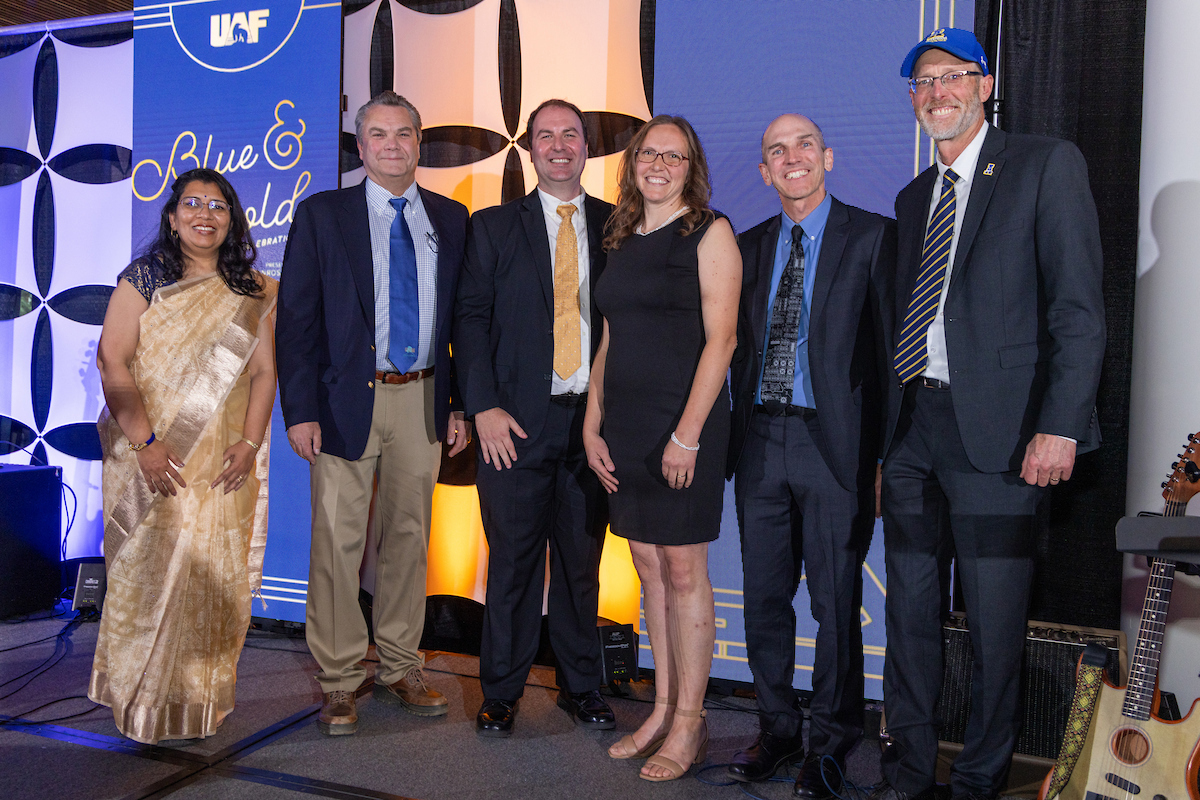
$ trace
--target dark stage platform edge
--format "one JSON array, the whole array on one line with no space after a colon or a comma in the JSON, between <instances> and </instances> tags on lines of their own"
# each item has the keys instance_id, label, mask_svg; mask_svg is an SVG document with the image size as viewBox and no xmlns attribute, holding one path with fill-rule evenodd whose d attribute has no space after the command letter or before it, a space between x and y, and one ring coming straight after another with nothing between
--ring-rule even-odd
<instances>
[{"instance_id":1,"label":"dark stage platform edge","mask_svg":"<svg viewBox=\"0 0 1200 800\"><path fill-rule=\"evenodd\" d=\"M628 696L609 698L618 722L616 731L588 731L577 727L555 704L554 671L535 667L528 682L513 736L508 740L481 739L474 733L474 716L482 700L476 658L436 652L427 653L427 678L451 701L448 715L430 719L409 715L397 706L372 701L368 691L359 701L360 730L354 737L323 737L314 725L321 695L312 677L316 667L302 639L252 632L240 660L236 708L212 738L149 747L127 740L117 732L109 709L92 705L85 697L98 624L71 624L74 612L0 623L0 774L8 798L292 798L307 797L437 800L500 798L596 798L789 798L791 779L747 786L727 784L721 765L752 740L758 728L752 699L711 695L706 702L711 740L706 768L673 783L654 784L638 779L639 762L610 760L605 748L638 725L649 711L655 688L647 682L628 685ZM848 779L867 788L879 779L879 743L864 740L849 757Z\"/></svg>"}]
</instances>

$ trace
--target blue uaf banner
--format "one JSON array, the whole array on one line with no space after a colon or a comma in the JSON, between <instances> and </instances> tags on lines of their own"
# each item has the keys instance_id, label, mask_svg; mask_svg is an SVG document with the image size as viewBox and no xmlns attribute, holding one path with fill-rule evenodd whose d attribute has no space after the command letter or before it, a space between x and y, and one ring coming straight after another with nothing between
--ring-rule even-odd
<instances>
[{"instance_id":1,"label":"blue uaf banner","mask_svg":"<svg viewBox=\"0 0 1200 800\"><path fill-rule=\"evenodd\" d=\"M258 268L277 278L296 204L309 194L338 186L340 39L341 2L293 0L182 0L139 5L135 7L133 178L133 245L135 253L153 237L164 201L176 176L201 165L218 170L230 180L246 209L259 254Z\"/></svg>"}]
</instances>

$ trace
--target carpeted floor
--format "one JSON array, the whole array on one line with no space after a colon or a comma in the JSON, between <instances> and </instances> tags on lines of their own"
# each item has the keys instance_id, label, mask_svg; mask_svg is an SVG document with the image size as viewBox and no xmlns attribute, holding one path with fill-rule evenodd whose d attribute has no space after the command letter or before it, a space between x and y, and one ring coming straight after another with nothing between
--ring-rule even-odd
<instances>
[{"instance_id":1,"label":"carpeted floor","mask_svg":"<svg viewBox=\"0 0 1200 800\"><path fill-rule=\"evenodd\" d=\"M654 692L652 683L629 685L628 696L609 698L618 720L617 730L599 732L580 729L556 706L553 670L534 668L521 704L515 734L509 739L481 739L474 733L474 716L482 700L475 658L430 652L426 677L451 701L448 715L430 719L409 715L398 706L374 702L368 693L359 700L360 731L354 737L322 737L315 726L320 696L314 679L315 665L302 639L252 632L240 660L236 708L212 738L147 747L120 737L107 708L93 706L85 697L98 624L75 621L73 611L0 625L0 782L9 800L28 798L298 798L302 795L337 798L413 798L420 800L507 798L605 800L633 798L790 798L790 779L746 786L727 784L721 765L752 740L757 728L752 698L708 696L711 741L706 766L673 783L654 784L638 779L639 762L611 760L605 749L621 735L634 729L649 711ZM868 739L855 748L846 769L853 784L868 786L878 779L879 745Z\"/></svg>"}]
</instances>

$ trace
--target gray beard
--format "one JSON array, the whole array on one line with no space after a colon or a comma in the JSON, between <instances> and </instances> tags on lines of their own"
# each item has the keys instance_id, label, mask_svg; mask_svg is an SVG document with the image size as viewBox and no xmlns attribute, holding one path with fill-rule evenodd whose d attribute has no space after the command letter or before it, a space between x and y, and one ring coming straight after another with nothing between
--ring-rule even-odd
<instances>
[{"instance_id":1,"label":"gray beard","mask_svg":"<svg viewBox=\"0 0 1200 800\"><path fill-rule=\"evenodd\" d=\"M951 127L935 127L937 123L930 121L924 113L917 115L917 120L922 131L926 136L935 141L952 139L968 131L975 123L982 114L982 104L977 95L972 94L970 99L966 104L956 123Z\"/></svg>"}]
</instances>

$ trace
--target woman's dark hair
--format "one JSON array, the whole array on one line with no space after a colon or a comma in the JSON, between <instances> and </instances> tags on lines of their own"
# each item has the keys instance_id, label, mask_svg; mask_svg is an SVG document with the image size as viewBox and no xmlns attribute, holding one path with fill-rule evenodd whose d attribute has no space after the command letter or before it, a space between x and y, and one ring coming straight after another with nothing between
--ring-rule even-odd
<instances>
[{"instance_id":1,"label":"woman's dark hair","mask_svg":"<svg viewBox=\"0 0 1200 800\"><path fill-rule=\"evenodd\" d=\"M205 168L197 168L180 175L171 186L171 193L161 211L160 226L156 239L146 248L145 257L160 264L165 278L175 281L183 278L184 258L178 237L171 228L170 214L175 211L188 185L194 181L217 185L230 208L230 223L226 238L221 244L218 254L217 272L231 291L242 296L261 296L262 285L253 266L257 256L246 215L235 190L228 180L217 171Z\"/></svg>"},{"instance_id":2,"label":"woman's dark hair","mask_svg":"<svg viewBox=\"0 0 1200 800\"><path fill-rule=\"evenodd\" d=\"M690 123L681 116L657 115L645 124L633 138L623 152L618 170L618 197L616 207L606 225L607 235L603 243L604 250L618 249L624 241L634 234L644 215L644 200L636 182L636 152L641 149L650 130L661 125L673 125L682 132L687 144L688 171L681 200L689 209L681 218L683 223L678 233L685 237L716 216L709 207L711 192L710 175L705 155L698 137Z\"/></svg>"}]
</instances>

